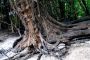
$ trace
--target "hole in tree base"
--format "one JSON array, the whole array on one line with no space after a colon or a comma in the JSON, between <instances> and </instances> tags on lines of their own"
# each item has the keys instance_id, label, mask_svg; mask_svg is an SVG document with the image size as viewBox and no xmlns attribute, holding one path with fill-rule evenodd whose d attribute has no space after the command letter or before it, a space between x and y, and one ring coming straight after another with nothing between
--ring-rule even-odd
<instances>
[{"instance_id":1,"label":"hole in tree base","mask_svg":"<svg viewBox=\"0 0 90 60\"><path fill-rule=\"evenodd\" d=\"M54 44L58 41L50 41L47 43Z\"/></svg>"}]
</instances>

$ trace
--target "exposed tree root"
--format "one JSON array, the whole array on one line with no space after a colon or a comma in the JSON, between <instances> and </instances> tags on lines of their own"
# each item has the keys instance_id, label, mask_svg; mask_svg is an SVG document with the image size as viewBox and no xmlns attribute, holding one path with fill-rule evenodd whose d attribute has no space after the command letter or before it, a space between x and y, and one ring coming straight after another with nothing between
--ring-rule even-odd
<instances>
[{"instance_id":1,"label":"exposed tree root","mask_svg":"<svg viewBox=\"0 0 90 60\"><path fill-rule=\"evenodd\" d=\"M16 0L16 3L14 5L16 6L13 8L17 8L15 9L17 12L17 13L21 19L21 20L25 27L25 34L20 42L16 45L14 45L16 49L21 51L22 50L28 47L29 48L31 49L28 51L34 52L38 51L39 53L44 54L48 54L56 56L60 56L59 57L63 55L61 54L65 54L67 50L66 51L67 47L61 49L57 48L56 48L59 44L63 43L67 45L66 46L70 45L70 41L71 41L75 38L77 38L85 36L90 35L90 24L80 24L82 23L76 24L72 24L68 25L63 23L58 22L54 19L45 11L44 12L42 6L37 5L39 3L38 0L37 1L29 0ZM57 41L53 44L50 44L53 42L51 41ZM58 53L62 55L58 55L54 53ZM37 6L35 8L35 3ZM39 8L40 12L38 10Z\"/></svg>"}]
</instances>

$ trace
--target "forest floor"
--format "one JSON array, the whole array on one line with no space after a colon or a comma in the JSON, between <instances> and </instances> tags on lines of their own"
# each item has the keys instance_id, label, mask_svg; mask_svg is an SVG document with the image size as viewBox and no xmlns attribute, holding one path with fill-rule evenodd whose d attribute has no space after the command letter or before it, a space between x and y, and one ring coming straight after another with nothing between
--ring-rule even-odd
<instances>
[{"instance_id":1,"label":"forest floor","mask_svg":"<svg viewBox=\"0 0 90 60\"><path fill-rule=\"evenodd\" d=\"M65 45L63 44L61 44L57 47L61 49L62 47L65 51L67 51L67 53L60 57L63 59L59 59L56 57L49 55L45 54L47 55L42 55L40 59L41 60L90 60L90 39L84 39L82 40L74 41L75 43L70 45L69 48L70 49L64 49L65 47ZM9 33L10 32L0 31L0 60L6 60L10 57L14 56L18 53L13 52L14 50L12 47L14 42L19 38L20 38L18 35ZM38 60L38 58L40 55L41 54L36 54L31 57L29 57L31 56L27 54L26 56L22 56L20 57L19 55L18 59L14 59L17 60ZM26 50L27 51L28 50L26 49L22 52L20 52L24 54ZM55 53L57 55L61 53ZM27 57L28 56L28 58L24 58ZM11 59L9 60L14 60L12 59Z\"/></svg>"}]
</instances>

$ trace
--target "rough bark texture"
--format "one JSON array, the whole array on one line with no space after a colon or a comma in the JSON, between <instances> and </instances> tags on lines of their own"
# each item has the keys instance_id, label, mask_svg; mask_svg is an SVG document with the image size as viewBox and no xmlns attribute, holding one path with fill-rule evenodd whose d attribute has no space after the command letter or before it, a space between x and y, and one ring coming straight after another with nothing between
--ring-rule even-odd
<instances>
[{"instance_id":1,"label":"rough bark texture","mask_svg":"<svg viewBox=\"0 0 90 60\"><path fill-rule=\"evenodd\" d=\"M74 38L78 36L86 36L90 34L90 24L88 23L86 23L82 24L84 23L72 24L68 25L58 22L53 18L50 16L46 10L42 5L42 4L39 3L39 0L16 0L14 4L15 5L12 5L14 9L20 18L22 22L24 25L25 29L25 33L22 40L16 45L16 48L20 48L21 50L27 47L31 47L33 45L36 49L40 49L43 48L44 50L56 48L54 47L57 46L60 42L67 43Z\"/></svg>"},{"instance_id":2,"label":"rough bark texture","mask_svg":"<svg viewBox=\"0 0 90 60\"><path fill-rule=\"evenodd\" d=\"M44 39L43 38L47 40L53 40L51 39L56 40L60 39L59 36L60 33L61 35L60 30L60 29L64 29L59 26L55 24L54 23L56 22L53 23L54 19L49 16L45 16L47 15L47 12L42 11L44 10L40 10L39 9L38 1L29 0L31 1L27 0L18 0L20 1L17 0L15 4L15 5L14 9L18 12L17 13L21 19L25 27L25 34L23 40L16 46L20 47L19 46L22 48L23 46L23 48L29 46L33 44L35 47L39 48L39 43L42 43L40 42ZM50 21L52 18L53 20L52 22ZM60 25L62 24L57 23ZM57 34L57 36L53 36L56 35ZM41 11L43 12L38 12ZM42 13L44 14L39 14ZM42 7L40 8L42 9ZM56 29L53 29L54 28Z\"/></svg>"}]
</instances>

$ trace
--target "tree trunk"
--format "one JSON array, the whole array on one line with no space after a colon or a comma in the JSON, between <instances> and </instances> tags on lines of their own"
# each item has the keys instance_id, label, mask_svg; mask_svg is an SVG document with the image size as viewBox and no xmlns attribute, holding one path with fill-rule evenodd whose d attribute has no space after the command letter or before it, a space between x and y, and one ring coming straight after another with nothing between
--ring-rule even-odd
<instances>
[{"instance_id":1,"label":"tree trunk","mask_svg":"<svg viewBox=\"0 0 90 60\"><path fill-rule=\"evenodd\" d=\"M63 43L69 42L70 41L70 39L74 39L72 38L73 37L75 36L76 37L76 36L81 36L83 32L83 35L85 35L85 34L87 35L87 34L89 34L90 32L89 29L88 29L89 25L88 26L87 25L85 25L84 26L82 24L79 24L79 27L78 24L67 25L56 21L54 18L51 17L48 13L43 5L42 5L39 0L16 0L14 4L13 3L10 3L13 4L12 6L13 8L16 12L20 18L23 24L24 24L24 27L25 27L25 33L22 40L15 46L16 48L20 48L21 50L27 47L31 48L31 46L34 46L35 49L40 49L42 48L46 50L46 49L52 49L55 48L56 45L58 45L58 43L63 42ZM89 33L86 33L86 31L89 32ZM85 31L81 31L81 30L85 30ZM87 30L85 30L86 28ZM76 32L77 32L77 33ZM76 33L76 34L75 34Z\"/></svg>"}]
</instances>

